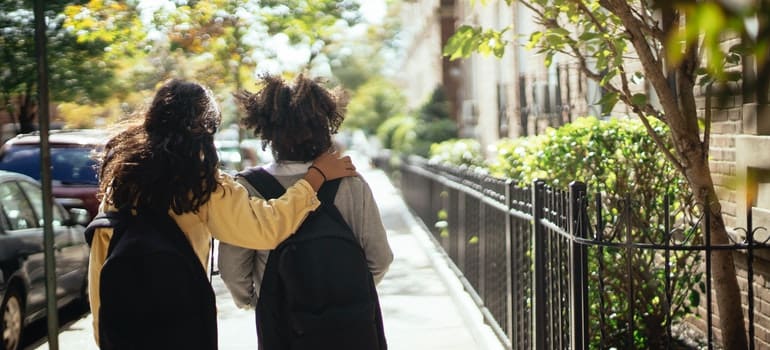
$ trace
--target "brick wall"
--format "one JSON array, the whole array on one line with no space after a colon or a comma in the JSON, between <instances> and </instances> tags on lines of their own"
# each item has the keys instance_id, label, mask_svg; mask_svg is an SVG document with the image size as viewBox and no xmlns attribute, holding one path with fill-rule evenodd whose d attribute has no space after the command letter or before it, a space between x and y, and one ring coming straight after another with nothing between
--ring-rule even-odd
<instances>
[{"instance_id":1,"label":"brick wall","mask_svg":"<svg viewBox=\"0 0 770 350\"><path fill-rule=\"evenodd\" d=\"M745 225L745 219L741 219L741 215L738 210L739 200L744 195L739 195L738 189L747 185L741 177L736 161L737 156L736 139L743 134L743 104L741 96L723 95L724 90L715 89L711 98L711 111L712 125L710 143L709 163L715 187L722 207L723 217L729 230L733 230L736 240L742 241L744 237L740 230L734 230ZM770 350L770 256L768 252L756 251L753 263L754 321L755 343L756 349ZM741 292L746 325L748 331L748 256L744 251L734 254L737 277ZM688 322L705 335L707 315L705 305L701 305L698 311L699 318L690 318ZM716 312L716 297L712 294L713 330L716 339L720 340L719 316ZM697 97L699 118L705 118L706 102L705 91L701 91L701 95ZM752 152L763 152L757 149ZM705 303L706 297L701 298Z\"/></svg>"}]
</instances>

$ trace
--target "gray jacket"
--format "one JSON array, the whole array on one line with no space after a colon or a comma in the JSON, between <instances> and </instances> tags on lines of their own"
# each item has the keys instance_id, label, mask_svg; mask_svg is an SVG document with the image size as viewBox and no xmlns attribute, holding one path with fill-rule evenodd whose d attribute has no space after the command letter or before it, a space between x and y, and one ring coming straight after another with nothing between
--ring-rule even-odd
<instances>
[{"instance_id":1,"label":"gray jacket","mask_svg":"<svg viewBox=\"0 0 770 350\"><path fill-rule=\"evenodd\" d=\"M373 275L375 283L380 283L393 259L393 254L388 242L386 232L382 223L379 210L368 184L361 176L344 178L341 182L334 203L353 232L364 251L369 268ZM221 277L232 295L237 306L243 308L255 308L258 297L262 278L269 251L253 250L239 247L219 242L218 264ZM271 174L286 188L303 177L310 163L281 162L271 164L265 168ZM239 177L238 181L246 187L251 195L261 197L258 191L244 179Z\"/></svg>"}]
</instances>

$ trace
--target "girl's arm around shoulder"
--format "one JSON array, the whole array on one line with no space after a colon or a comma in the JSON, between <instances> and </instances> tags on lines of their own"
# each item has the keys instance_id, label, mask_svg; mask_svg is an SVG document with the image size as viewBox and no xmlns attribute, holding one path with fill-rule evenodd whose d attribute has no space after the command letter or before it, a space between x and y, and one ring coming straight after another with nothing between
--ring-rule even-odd
<instances>
[{"instance_id":1,"label":"girl's arm around shoulder","mask_svg":"<svg viewBox=\"0 0 770 350\"><path fill-rule=\"evenodd\" d=\"M205 215L204 220L212 233L219 240L238 246L253 249L272 249L289 236L295 232L310 212L316 209L320 204L315 192L308 182L304 180L300 180L288 188L283 196L267 201L263 199L249 196L247 189L225 173L220 173L220 186L212 195L205 208Z\"/></svg>"}]
</instances>

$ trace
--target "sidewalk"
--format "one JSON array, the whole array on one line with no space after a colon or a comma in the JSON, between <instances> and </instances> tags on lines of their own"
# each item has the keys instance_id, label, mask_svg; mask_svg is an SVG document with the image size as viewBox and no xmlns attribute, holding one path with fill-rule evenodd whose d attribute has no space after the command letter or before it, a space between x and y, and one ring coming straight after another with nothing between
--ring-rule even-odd
<instances>
[{"instance_id":1,"label":"sidewalk","mask_svg":"<svg viewBox=\"0 0 770 350\"><path fill-rule=\"evenodd\" d=\"M384 280L378 287L386 334L390 350L497 350L502 348L490 329L483 322L481 315L468 294L464 292L458 279L447 265L444 256L436 249L424 227L418 223L409 211L399 193L382 171L365 167L366 161L354 160L361 174L368 181L378 203L395 257L394 261ZM256 350L256 335L253 312L237 309L224 285L219 278L215 277L213 284L217 299L219 326L219 342L221 350ZM99 349L93 344L91 314L61 330L59 337L59 348L63 350L86 350ZM33 350L48 350L48 344L42 344Z\"/></svg>"}]
</instances>

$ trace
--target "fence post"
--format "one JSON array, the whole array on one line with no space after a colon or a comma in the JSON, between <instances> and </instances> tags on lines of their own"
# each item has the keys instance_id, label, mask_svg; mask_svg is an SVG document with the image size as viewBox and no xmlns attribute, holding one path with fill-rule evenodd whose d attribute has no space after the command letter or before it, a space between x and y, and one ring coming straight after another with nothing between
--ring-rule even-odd
<instances>
[{"instance_id":1,"label":"fence post","mask_svg":"<svg viewBox=\"0 0 770 350\"><path fill-rule=\"evenodd\" d=\"M534 337L533 342L533 349L538 350L545 350L546 346L545 337L546 321L545 294L545 243L544 239L545 231L540 221L543 219L544 195L544 181L537 179L532 183L532 208L533 226L532 230L533 234L532 241L533 239L533 289L532 293L534 301L534 307L532 315L533 320L532 324Z\"/></svg>"},{"instance_id":2,"label":"fence post","mask_svg":"<svg viewBox=\"0 0 770 350\"><path fill-rule=\"evenodd\" d=\"M514 335L514 318L513 313L515 309L513 306L513 283L514 279L513 272L514 271L513 264L513 239L513 224L511 220L513 182L510 178L505 181L505 191L504 196L506 210L505 215L505 238L506 270L506 311L507 323L505 331L512 344L515 344L516 335Z\"/></svg>"},{"instance_id":3,"label":"fence post","mask_svg":"<svg viewBox=\"0 0 770 350\"><path fill-rule=\"evenodd\" d=\"M569 192L570 254L570 301L571 323L571 350L588 349L588 324L587 319L588 312L587 287L588 283L587 258L587 249L585 245L577 242L576 238L587 238L586 208L587 204L586 195L586 186L583 182L572 181L569 186Z\"/></svg>"}]
</instances>

